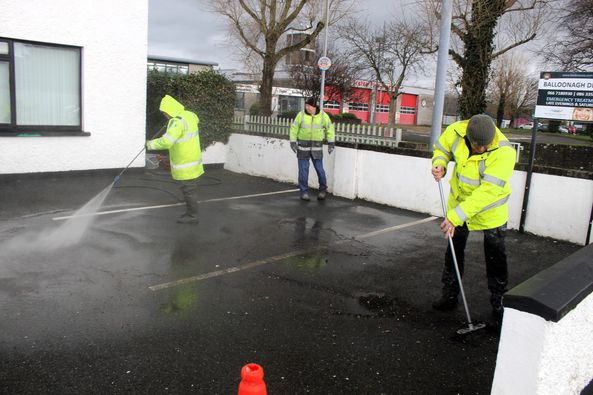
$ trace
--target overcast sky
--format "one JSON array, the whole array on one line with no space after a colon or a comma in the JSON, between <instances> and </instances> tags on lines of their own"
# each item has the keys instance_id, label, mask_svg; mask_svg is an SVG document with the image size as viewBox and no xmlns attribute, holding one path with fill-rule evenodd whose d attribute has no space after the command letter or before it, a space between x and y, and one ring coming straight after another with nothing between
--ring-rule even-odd
<instances>
[{"instance_id":1,"label":"overcast sky","mask_svg":"<svg viewBox=\"0 0 593 395\"><path fill-rule=\"evenodd\" d=\"M217 62L221 69L241 68L241 63L236 59L236 55L228 44L227 22L221 16L206 11L206 0L149 0L149 55L169 56L196 60ZM388 19L393 18L405 9L405 3L411 3L411 0L359 0L356 12L367 17L371 21L381 24Z\"/></svg>"}]
</instances>

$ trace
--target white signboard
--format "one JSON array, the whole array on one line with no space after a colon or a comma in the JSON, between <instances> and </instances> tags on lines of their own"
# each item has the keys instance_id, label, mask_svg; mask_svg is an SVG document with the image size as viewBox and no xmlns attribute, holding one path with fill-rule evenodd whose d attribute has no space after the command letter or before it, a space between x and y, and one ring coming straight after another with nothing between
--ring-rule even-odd
<instances>
[{"instance_id":1,"label":"white signboard","mask_svg":"<svg viewBox=\"0 0 593 395\"><path fill-rule=\"evenodd\" d=\"M560 120L569 120L583 122L593 122L593 73L589 72L578 73L562 72L541 72L539 81L537 103L535 111L535 118L553 119Z\"/></svg>"}]
</instances>

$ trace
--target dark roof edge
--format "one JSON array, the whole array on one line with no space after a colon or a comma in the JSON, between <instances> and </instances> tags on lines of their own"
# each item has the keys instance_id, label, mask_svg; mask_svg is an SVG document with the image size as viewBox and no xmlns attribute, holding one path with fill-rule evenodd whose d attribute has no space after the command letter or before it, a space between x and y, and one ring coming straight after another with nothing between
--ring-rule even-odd
<instances>
[{"instance_id":1,"label":"dark roof edge","mask_svg":"<svg viewBox=\"0 0 593 395\"><path fill-rule=\"evenodd\" d=\"M165 56L151 55L149 54L147 57L148 60L163 61L173 62L178 63L185 63L195 65L201 65L216 66L220 65L216 62L198 60Z\"/></svg>"},{"instance_id":2,"label":"dark roof edge","mask_svg":"<svg viewBox=\"0 0 593 395\"><path fill-rule=\"evenodd\" d=\"M593 292L593 244L589 244L547 269L540 272L512 289L504 295L504 306L537 315L549 321L557 322L572 310L584 299Z\"/></svg>"}]
</instances>

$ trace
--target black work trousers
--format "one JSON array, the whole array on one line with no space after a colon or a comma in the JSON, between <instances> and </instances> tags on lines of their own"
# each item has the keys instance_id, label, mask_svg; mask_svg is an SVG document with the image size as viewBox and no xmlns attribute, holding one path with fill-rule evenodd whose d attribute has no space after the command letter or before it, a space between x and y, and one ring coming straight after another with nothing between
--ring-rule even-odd
<instances>
[{"instance_id":1,"label":"black work trousers","mask_svg":"<svg viewBox=\"0 0 593 395\"><path fill-rule=\"evenodd\" d=\"M190 180L186 180L178 181L186 204L186 211L185 215L196 217L198 216L198 200L197 183L197 179L192 179Z\"/></svg>"},{"instance_id":2,"label":"black work trousers","mask_svg":"<svg viewBox=\"0 0 593 395\"><path fill-rule=\"evenodd\" d=\"M500 302L500 298L506 290L508 279L507 259L505 242L506 224L493 229L484 230L484 250L485 256L487 281L491 296L490 300L493 305ZM450 297L457 297L460 291L456 275L450 247L448 242L445 258L445 263L442 276L443 288L443 295ZM453 242L460 273L463 277L464 267L464 260L465 256L464 252L469 233L466 223L455 228L455 232L453 238Z\"/></svg>"}]
</instances>

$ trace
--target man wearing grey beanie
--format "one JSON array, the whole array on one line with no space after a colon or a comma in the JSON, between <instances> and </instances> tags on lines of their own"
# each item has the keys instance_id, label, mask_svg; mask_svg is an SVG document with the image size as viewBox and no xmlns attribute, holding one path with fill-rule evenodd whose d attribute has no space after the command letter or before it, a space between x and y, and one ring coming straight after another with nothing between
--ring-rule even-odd
<instances>
[{"instance_id":1,"label":"man wearing grey beanie","mask_svg":"<svg viewBox=\"0 0 593 395\"><path fill-rule=\"evenodd\" d=\"M499 321L503 315L502 297L506 289L508 278L507 260L505 242L505 234L508 218L508 200L511 192L509 181L514 169L516 154L509 141L495 125L488 115L474 115L471 119L453 123L446 128L433 148L432 167L432 175L436 181L441 180L446 173L448 162L455 161L450 183L451 189L448 200L446 217L440 225L445 238L452 237L460 274L464 272L464 250L470 231L483 231L487 278L493 316ZM457 305L460 288L455 274L451 250L448 245L442 276L442 297L433 303L433 308L439 310L453 310Z\"/></svg>"}]
</instances>

